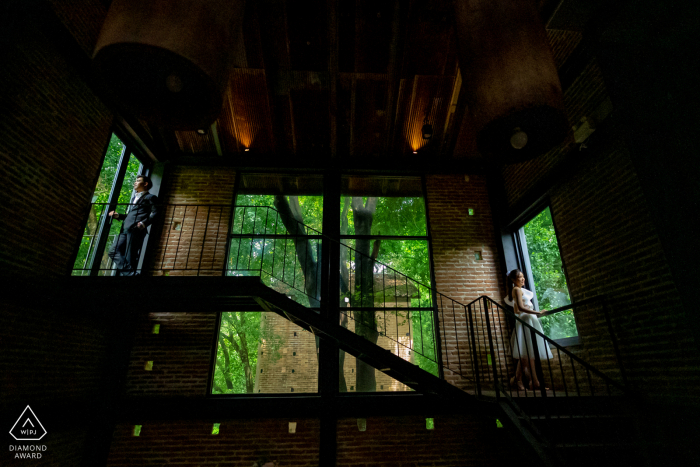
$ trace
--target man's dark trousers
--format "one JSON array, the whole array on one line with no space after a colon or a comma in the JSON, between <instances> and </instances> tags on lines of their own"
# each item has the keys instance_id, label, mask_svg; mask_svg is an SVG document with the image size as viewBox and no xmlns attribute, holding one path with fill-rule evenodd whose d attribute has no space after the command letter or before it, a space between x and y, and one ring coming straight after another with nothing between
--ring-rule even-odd
<instances>
[{"instance_id":1,"label":"man's dark trousers","mask_svg":"<svg viewBox=\"0 0 700 467\"><path fill-rule=\"evenodd\" d=\"M135 273L138 263L141 249L145 237L147 233L147 229L156 217L158 213L157 200L156 196L147 192L133 205L127 215L119 214L118 221L123 221L121 232L114 242L108 253L108 255L114 262L118 275L131 275ZM143 230L138 227L139 223L143 225Z\"/></svg>"},{"instance_id":2,"label":"man's dark trousers","mask_svg":"<svg viewBox=\"0 0 700 467\"><path fill-rule=\"evenodd\" d=\"M113 243L107 255L112 259L117 270L117 274L132 274L136 269L138 265L140 255L140 251L147 231L146 229L138 229L135 225L130 231L120 233Z\"/></svg>"}]
</instances>

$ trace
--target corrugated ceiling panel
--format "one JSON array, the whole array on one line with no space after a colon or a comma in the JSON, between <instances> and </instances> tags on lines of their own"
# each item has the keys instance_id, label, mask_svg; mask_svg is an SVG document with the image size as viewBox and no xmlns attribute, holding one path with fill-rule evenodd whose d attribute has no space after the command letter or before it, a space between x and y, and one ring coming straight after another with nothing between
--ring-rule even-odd
<instances>
[{"instance_id":1,"label":"corrugated ceiling panel","mask_svg":"<svg viewBox=\"0 0 700 467\"><path fill-rule=\"evenodd\" d=\"M398 139L395 143L395 151L399 154L405 154L415 151L419 151L429 144L439 146L442 141L445 124L449 109L455 80L454 76L417 76L413 80L402 80L399 107L397 111L397 133ZM422 138L422 126L427 123L433 126L433 137L428 140Z\"/></svg>"},{"instance_id":2,"label":"corrugated ceiling panel","mask_svg":"<svg viewBox=\"0 0 700 467\"><path fill-rule=\"evenodd\" d=\"M267 93L266 79L264 70L252 69L235 69L231 74L228 91L225 98L224 108L219 121L223 148L223 152L243 152L246 147L256 152L266 153L273 150L272 124Z\"/></svg>"},{"instance_id":3,"label":"corrugated ceiling panel","mask_svg":"<svg viewBox=\"0 0 700 467\"><path fill-rule=\"evenodd\" d=\"M560 68L571 54L582 38L582 34L576 31L556 30L547 30L547 34L554 58L555 63L557 68Z\"/></svg>"},{"instance_id":4,"label":"corrugated ceiling panel","mask_svg":"<svg viewBox=\"0 0 700 467\"><path fill-rule=\"evenodd\" d=\"M210 154L216 152L216 149L210 128L206 128L207 133L205 135L201 135L194 131L175 131L175 135L179 145L181 152L192 154L205 153Z\"/></svg>"}]
</instances>

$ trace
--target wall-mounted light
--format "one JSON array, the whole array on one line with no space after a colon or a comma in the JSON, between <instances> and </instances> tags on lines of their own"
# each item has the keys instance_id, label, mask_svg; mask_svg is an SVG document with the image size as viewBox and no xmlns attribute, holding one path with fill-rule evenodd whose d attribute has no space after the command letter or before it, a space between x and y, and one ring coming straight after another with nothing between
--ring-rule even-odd
<instances>
[{"instance_id":1,"label":"wall-mounted light","mask_svg":"<svg viewBox=\"0 0 700 467\"><path fill-rule=\"evenodd\" d=\"M423 126L421 131L423 139L428 140L432 138L433 134L433 128L431 124L425 123Z\"/></svg>"},{"instance_id":2,"label":"wall-mounted light","mask_svg":"<svg viewBox=\"0 0 700 467\"><path fill-rule=\"evenodd\" d=\"M196 132L200 135L206 135L206 133L207 133L205 129L197 129Z\"/></svg>"},{"instance_id":3,"label":"wall-mounted light","mask_svg":"<svg viewBox=\"0 0 700 467\"><path fill-rule=\"evenodd\" d=\"M419 152L417 151L413 151L413 154L417 154Z\"/></svg>"},{"instance_id":4,"label":"wall-mounted light","mask_svg":"<svg viewBox=\"0 0 700 467\"><path fill-rule=\"evenodd\" d=\"M250 148L245 148L244 150L245 152L249 152L250 150Z\"/></svg>"}]
</instances>

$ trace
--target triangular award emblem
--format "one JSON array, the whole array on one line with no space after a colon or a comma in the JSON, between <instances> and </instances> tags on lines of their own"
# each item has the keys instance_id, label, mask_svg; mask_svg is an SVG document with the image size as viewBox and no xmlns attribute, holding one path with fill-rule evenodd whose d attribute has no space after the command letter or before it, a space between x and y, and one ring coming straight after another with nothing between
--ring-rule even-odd
<instances>
[{"instance_id":1,"label":"triangular award emblem","mask_svg":"<svg viewBox=\"0 0 700 467\"><path fill-rule=\"evenodd\" d=\"M9 432L17 441L37 441L42 439L46 435L46 431L28 404Z\"/></svg>"}]
</instances>

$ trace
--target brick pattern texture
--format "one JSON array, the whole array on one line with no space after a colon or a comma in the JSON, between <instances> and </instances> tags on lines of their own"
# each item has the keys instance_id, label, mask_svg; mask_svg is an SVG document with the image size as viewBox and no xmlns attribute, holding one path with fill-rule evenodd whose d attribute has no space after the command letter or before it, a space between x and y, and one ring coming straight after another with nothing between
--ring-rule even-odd
<instances>
[{"instance_id":1,"label":"brick pattern texture","mask_svg":"<svg viewBox=\"0 0 700 467\"><path fill-rule=\"evenodd\" d=\"M175 395L197 397L206 396L210 367L210 361L213 350L213 341L218 317L217 313L196 313L174 312L172 313L150 313L139 323L131 355L127 378L126 393L131 396ZM160 325L158 334L153 333L154 325ZM148 361L153 363L147 367Z\"/></svg>"},{"instance_id":2,"label":"brick pattern texture","mask_svg":"<svg viewBox=\"0 0 700 467\"><path fill-rule=\"evenodd\" d=\"M142 465L181 465L250 467L262 458L278 462L279 466L310 467L318 466L319 436L319 421L309 419L289 420L280 418L276 419L195 421L185 422L144 422L139 436L133 436L133 424L117 425L107 464L111 467ZM289 433L289 422L297 422L296 433ZM212 434L213 423L220 423L218 436Z\"/></svg>"},{"instance_id":3,"label":"brick pattern texture","mask_svg":"<svg viewBox=\"0 0 700 467\"><path fill-rule=\"evenodd\" d=\"M0 68L0 179L5 192L0 211L0 275L16 278L42 277L55 278L68 274L83 229L88 207L110 135L111 113L81 80L77 72L65 61L42 27L28 21L19 28L13 28L12 39L3 43L3 64ZM0 417L7 431L19 414L14 409L30 404L33 409L89 402L100 394L105 361L105 339L98 319L75 319L61 314L59 309L35 308L27 304L7 303L4 298L10 294L29 298L38 290L22 289L4 290L0 305ZM50 434L41 441L48 447L39 460L16 460L6 445L18 443L6 433L7 442L0 457L0 465L80 465L89 423L81 419L81 425L56 423L46 427ZM6 23L17 21L12 17L4 19Z\"/></svg>"},{"instance_id":4,"label":"brick pattern texture","mask_svg":"<svg viewBox=\"0 0 700 467\"><path fill-rule=\"evenodd\" d=\"M503 167L507 202L512 207L531 192L537 183L569 156L584 160L574 174L568 174L549 190L551 207L571 296L576 301L599 295L606 295L614 333L618 339L623 364L632 385L653 397L687 400L697 398L700 379L700 362L697 355L697 345L684 322L685 316L659 240L628 150L621 138L592 153L586 150L569 153L570 143L528 162ZM614 377L619 377L619 365L615 358L602 303L595 303L574 310L582 344L569 349L585 360ZM576 123L582 116L590 116L607 98L605 83L595 58L566 92L565 101L570 121Z\"/></svg>"},{"instance_id":5,"label":"brick pattern texture","mask_svg":"<svg viewBox=\"0 0 700 467\"><path fill-rule=\"evenodd\" d=\"M474 354L471 334L468 327L468 309L463 307L484 294L500 302L504 282L499 271L499 260L495 240L494 223L491 212L485 180L481 176L447 175L427 176L427 204L432 240L432 250L437 291L445 296L438 295L439 317L442 343L443 365L453 371L445 371L445 378L452 383L465 389L471 389L470 383L457 376L455 372L465 376L473 377L472 358ZM486 310L479 302L473 306L472 320L475 330L474 341L478 365L484 369L488 363L488 335L486 331ZM493 331L506 337L510 335L506 320L492 309L489 314ZM497 357L501 361L508 359L507 340L502 339L495 342ZM473 215L469 214L471 208Z\"/></svg>"},{"instance_id":6,"label":"brick pattern texture","mask_svg":"<svg viewBox=\"0 0 700 467\"><path fill-rule=\"evenodd\" d=\"M0 263L3 273L15 276L62 275L67 272L83 229L88 206L96 182L105 148L110 136L111 114L66 62L38 27L30 27L22 30L6 48L6 57L0 71L0 79L3 83L0 107L0 156L2 184L5 189L5 199L0 208L0 215L4 221L0 225Z\"/></svg>"},{"instance_id":7,"label":"brick pattern texture","mask_svg":"<svg viewBox=\"0 0 700 467\"><path fill-rule=\"evenodd\" d=\"M512 443L505 429L497 429L495 420L473 416L440 416L434 418L434 428L430 430L426 429L426 418L419 416L405 416L401 417L374 417L366 419L366 431L359 432L357 419L343 419L338 421L338 448L337 467L358 467L362 466L385 467L440 467L528 465L522 457L517 455L517 450L503 448Z\"/></svg>"},{"instance_id":8,"label":"brick pattern texture","mask_svg":"<svg viewBox=\"0 0 700 467\"><path fill-rule=\"evenodd\" d=\"M225 168L212 168L176 166L167 172L163 200L167 206L164 211L160 233L150 264L150 270L153 275L186 275L190 276L205 275L222 275L225 265L225 256L236 172Z\"/></svg>"},{"instance_id":9,"label":"brick pattern texture","mask_svg":"<svg viewBox=\"0 0 700 467\"><path fill-rule=\"evenodd\" d=\"M618 140L607 153L591 160L570 180L551 191L552 212L559 239L570 292L575 301L602 294L606 295L614 332L619 340L623 363L633 384L646 392L661 397L697 397L700 378L697 345L684 322L685 316L658 238L643 193L624 143ZM575 312L588 362L604 368L615 366L605 317L601 306L591 306ZM610 203L611 196L618 202Z\"/></svg>"},{"instance_id":10,"label":"brick pattern texture","mask_svg":"<svg viewBox=\"0 0 700 467\"><path fill-rule=\"evenodd\" d=\"M501 170L504 181L507 188L506 193L508 203L511 207L529 190L545 177L548 172L564 159L566 155L573 147L573 137L571 134L562 144L554 148L544 155L522 163L506 165ZM565 109L570 123L574 126L584 116L590 116L608 97L602 73L595 58L587 66L582 73L566 90L564 94Z\"/></svg>"}]
</instances>

